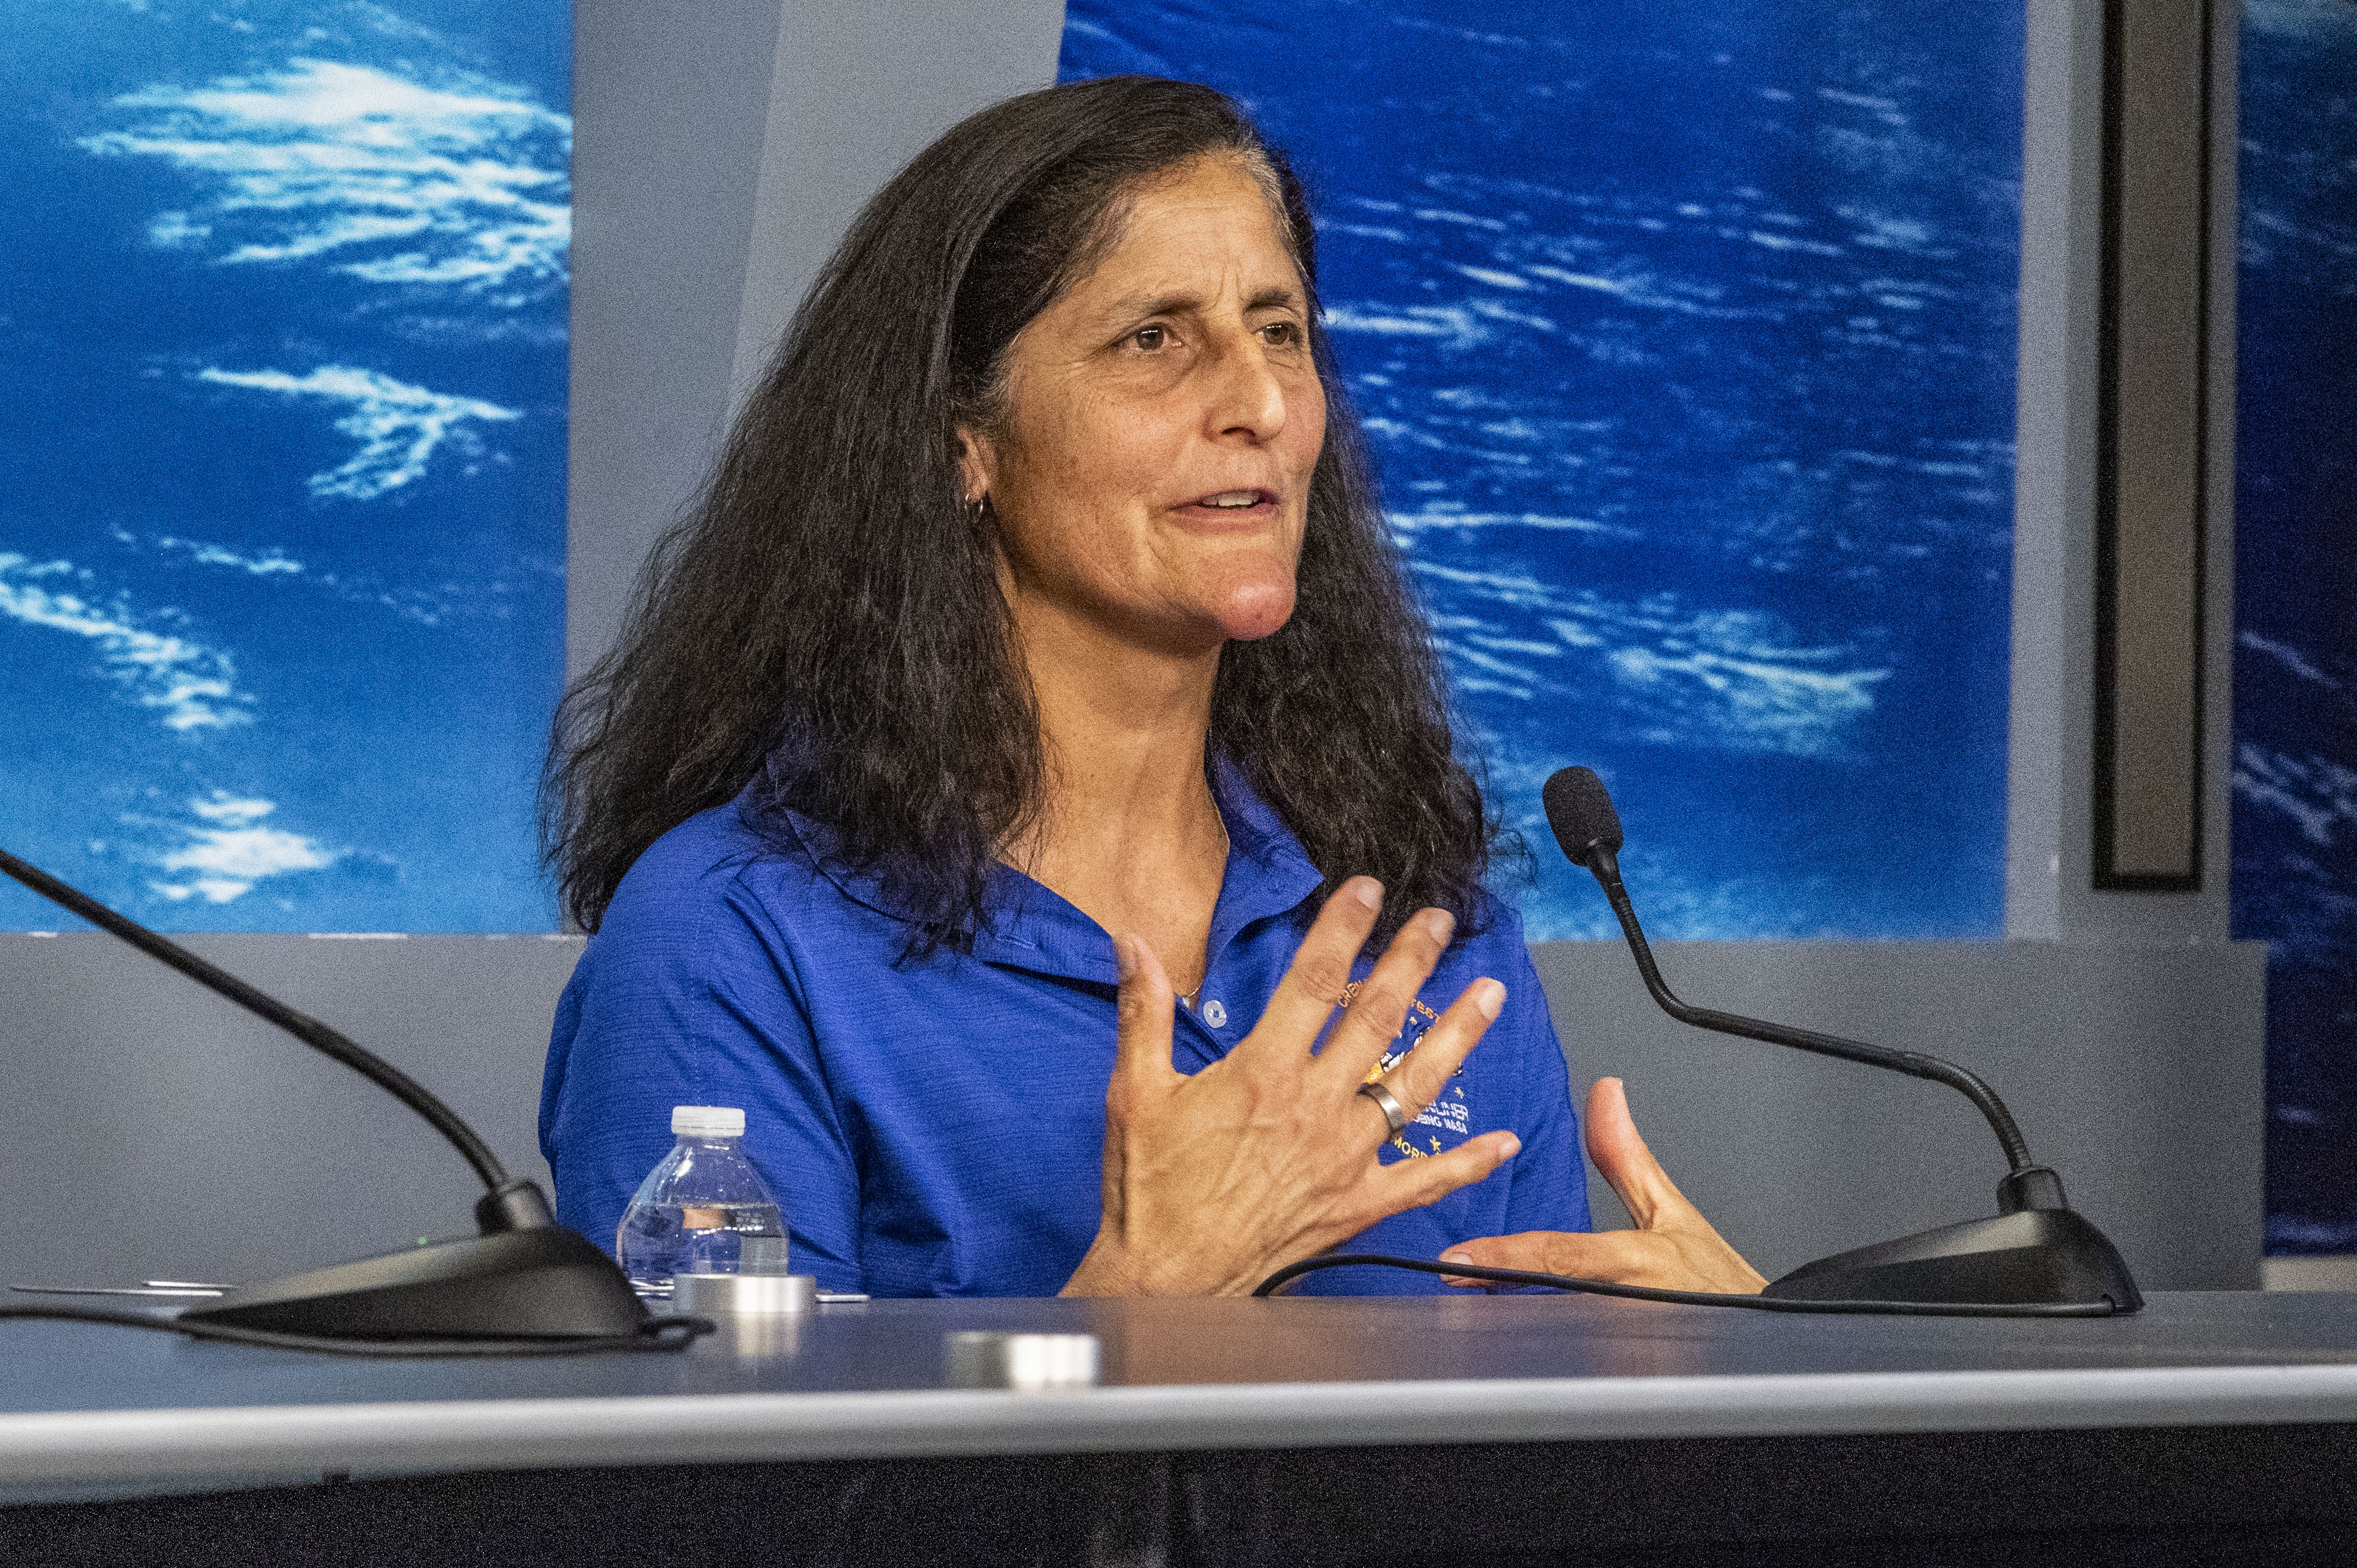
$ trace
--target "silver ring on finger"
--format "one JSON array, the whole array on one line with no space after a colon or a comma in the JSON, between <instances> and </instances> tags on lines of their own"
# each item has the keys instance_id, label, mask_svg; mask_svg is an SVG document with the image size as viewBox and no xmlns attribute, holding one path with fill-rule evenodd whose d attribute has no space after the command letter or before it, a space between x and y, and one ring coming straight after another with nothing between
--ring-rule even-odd
<instances>
[{"instance_id":1,"label":"silver ring on finger","mask_svg":"<svg viewBox=\"0 0 2357 1568\"><path fill-rule=\"evenodd\" d=\"M1405 1129L1410 1119L1401 1103L1382 1081L1372 1079L1360 1085L1355 1092L1372 1101L1382 1112L1389 1125L1389 1133L1395 1137Z\"/></svg>"}]
</instances>

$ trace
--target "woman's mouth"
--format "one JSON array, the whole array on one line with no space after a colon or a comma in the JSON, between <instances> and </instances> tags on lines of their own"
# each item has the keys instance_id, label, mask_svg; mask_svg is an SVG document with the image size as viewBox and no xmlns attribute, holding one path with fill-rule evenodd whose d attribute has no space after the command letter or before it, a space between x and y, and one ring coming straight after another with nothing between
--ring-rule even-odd
<instances>
[{"instance_id":1,"label":"woman's mouth","mask_svg":"<svg viewBox=\"0 0 2357 1568\"><path fill-rule=\"evenodd\" d=\"M1237 489L1208 493L1182 505L1178 510L1200 517L1243 520L1275 511L1279 503L1275 492L1263 489Z\"/></svg>"}]
</instances>

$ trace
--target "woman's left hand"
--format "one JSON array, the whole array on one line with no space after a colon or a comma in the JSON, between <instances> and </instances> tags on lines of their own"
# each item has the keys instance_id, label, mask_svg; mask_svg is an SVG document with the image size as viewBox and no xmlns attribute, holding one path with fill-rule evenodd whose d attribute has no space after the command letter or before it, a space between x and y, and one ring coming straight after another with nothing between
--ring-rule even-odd
<instances>
[{"instance_id":1,"label":"woman's left hand","mask_svg":"<svg viewBox=\"0 0 2357 1568\"><path fill-rule=\"evenodd\" d=\"M1528 1271L1668 1289L1756 1294L1769 1283L1727 1242L1683 1194L1652 1155L1633 1124L1621 1079L1603 1079L1593 1086L1586 1107L1585 1139L1589 1156L1637 1222L1634 1230L1589 1233L1533 1232L1479 1239L1452 1246L1439 1261ZM1479 1279L1450 1278L1452 1285L1480 1286Z\"/></svg>"},{"instance_id":2,"label":"woman's left hand","mask_svg":"<svg viewBox=\"0 0 2357 1568\"><path fill-rule=\"evenodd\" d=\"M1454 921L1441 909L1422 910L1402 928L1354 993L1348 986L1354 956L1365 946L1381 908L1381 886L1362 876L1345 882L1322 908L1259 1022L1222 1058L1189 1075L1173 1066L1173 991L1155 953L1134 935L1117 939L1122 971L1117 1058L1108 1086L1100 1232L1063 1291L1071 1295L1245 1294L1279 1267L1330 1248L1379 1220L1485 1178L1520 1150L1510 1131L1486 1132L1437 1156L1383 1165L1376 1155L1389 1133L1387 1114L1360 1091L1395 1039L1403 1015L1449 945ZM1480 978L1469 985L1383 1079L1406 1116L1428 1106L1498 1015L1506 993L1495 979Z\"/></svg>"}]
</instances>

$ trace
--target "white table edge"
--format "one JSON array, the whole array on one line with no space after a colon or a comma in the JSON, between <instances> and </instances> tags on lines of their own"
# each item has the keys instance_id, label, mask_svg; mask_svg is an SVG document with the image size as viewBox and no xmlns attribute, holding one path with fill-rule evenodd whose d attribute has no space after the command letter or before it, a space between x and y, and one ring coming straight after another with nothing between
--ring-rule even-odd
<instances>
[{"instance_id":1,"label":"white table edge","mask_svg":"<svg viewBox=\"0 0 2357 1568\"><path fill-rule=\"evenodd\" d=\"M25 1500L65 1488L170 1489L314 1478L326 1470L376 1476L482 1470L1031 1454L2328 1423L2357 1423L2357 1364L2293 1366L1150 1386L1039 1393L930 1390L872 1392L664 1395L39 1412L0 1414L0 1501Z\"/></svg>"}]
</instances>

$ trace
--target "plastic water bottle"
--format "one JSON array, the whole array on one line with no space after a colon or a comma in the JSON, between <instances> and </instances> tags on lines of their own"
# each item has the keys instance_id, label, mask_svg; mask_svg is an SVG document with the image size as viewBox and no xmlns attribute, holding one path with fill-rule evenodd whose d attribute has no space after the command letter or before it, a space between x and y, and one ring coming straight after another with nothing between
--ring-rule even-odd
<instances>
[{"instance_id":1,"label":"plastic water bottle","mask_svg":"<svg viewBox=\"0 0 2357 1568\"><path fill-rule=\"evenodd\" d=\"M646 1293L668 1294L674 1273L787 1273L788 1234L778 1199L738 1144L746 1123L742 1109L681 1105L673 1111L671 1126L678 1143L638 1188L618 1229L616 1256L635 1287Z\"/></svg>"}]
</instances>

